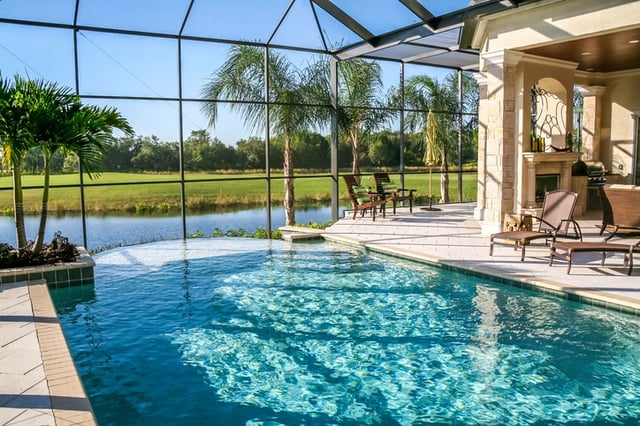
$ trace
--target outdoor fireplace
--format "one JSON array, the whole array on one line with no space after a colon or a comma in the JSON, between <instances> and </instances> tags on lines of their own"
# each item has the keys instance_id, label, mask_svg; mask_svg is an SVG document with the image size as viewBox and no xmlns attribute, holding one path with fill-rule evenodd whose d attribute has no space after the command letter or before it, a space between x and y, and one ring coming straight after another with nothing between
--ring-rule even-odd
<instances>
[{"instance_id":1,"label":"outdoor fireplace","mask_svg":"<svg viewBox=\"0 0 640 426\"><path fill-rule=\"evenodd\" d=\"M537 153L529 152L522 153L523 167L523 175L519 186L516 191L517 195L518 208L525 209L539 208L545 192L555 189L572 189L572 165L579 157L581 153L567 152L541 152Z\"/></svg>"},{"instance_id":2,"label":"outdoor fireplace","mask_svg":"<svg viewBox=\"0 0 640 426\"><path fill-rule=\"evenodd\" d=\"M535 185L535 199L536 203L541 204L544 198L545 193L551 191L559 189L560 174L541 174L536 176Z\"/></svg>"}]
</instances>

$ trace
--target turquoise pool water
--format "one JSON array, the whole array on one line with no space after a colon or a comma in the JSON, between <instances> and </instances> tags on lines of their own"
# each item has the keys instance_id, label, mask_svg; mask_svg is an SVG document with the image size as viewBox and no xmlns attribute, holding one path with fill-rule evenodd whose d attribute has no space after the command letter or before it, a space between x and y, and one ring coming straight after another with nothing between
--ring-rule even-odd
<instances>
[{"instance_id":1,"label":"turquoise pool water","mask_svg":"<svg viewBox=\"0 0 640 426\"><path fill-rule=\"evenodd\" d=\"M100 425L235 425L366 424L411 425L439 423L454 424L528 424L637 423L640 419L640 322L637 318L494 283L479 278L324 243L297 243L244 239L199 239L148 244L116 249L96 255L96 285L51 291L65 333Z\"/></svg>"}]
</instances>

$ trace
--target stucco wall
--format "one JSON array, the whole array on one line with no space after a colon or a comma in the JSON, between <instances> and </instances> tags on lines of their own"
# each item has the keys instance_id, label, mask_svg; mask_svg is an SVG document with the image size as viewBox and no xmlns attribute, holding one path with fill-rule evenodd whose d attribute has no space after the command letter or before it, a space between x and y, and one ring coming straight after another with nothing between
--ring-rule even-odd
<instances>
[{"instance_id":1,"label":"stucco wall","mask_svg":"<svg viewBox=\"0 0 640 426\"><path fill-rule=\"evenodd\" d=\"M612 76L607 80L604 101L602 123L604 143L601 150L602 160L611 173L620 175L626 183L632 183L633 171L635 119L634 114L640 114L640 70L634 75L623 75L619 77Z\"/></svg>"},{"instance_id":2,"label":"stucco wall","mask_svg":"<svg viewBox=\"0 0 640 426\"><path fill-rule=\"evenodd\" d=\"M601 87L603 92L602 99L600 122L601 129L600 140L600 148L596 159L603 162L610 174L618 175L611 178L620 183L633 183L634 167L636 122L640 113L640 70L634 70L616 73L602 74L577 73L576 78L576 84L583 87Z\"/></svg>"}]
</instances>

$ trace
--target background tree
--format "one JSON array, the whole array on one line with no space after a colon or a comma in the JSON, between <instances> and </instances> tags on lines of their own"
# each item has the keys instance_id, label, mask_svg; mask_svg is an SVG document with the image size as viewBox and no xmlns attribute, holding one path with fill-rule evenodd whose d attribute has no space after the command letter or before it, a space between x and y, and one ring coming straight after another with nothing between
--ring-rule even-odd
<instances>
[{"instance_id":1,"label":"background tree","mask_svg":"<svg viewBox=\"0 0 640 426\"><path fill-rule=\"evenodd\" d=\"M291 141L291 145L296 157L296 167L299 169L328 169L330 166L330 148L329 140L318 133L306 131L301 131L294 136ZM272 166L277 167L281 167L282 163L281 159L285 141L283 136L279 135L272 139ZM276 157L280 154L280 160Z\"/></svg>"},{"instance_id":2,"label":"background tree","mask_svg":"<svg viewBox=\"0 0 640 426\"><path fill-rule=\"evenodd\" d=\"M236 152L238 157L239 167L242 169L248 169L263 170L266 168L265 159L265 141L259 138L253 137L246 140L244 139L237 142L236 147Z\"/></svg>"},{"instance_id":3,"label":"background tree","mask_svg":"<svg viewBox=\"0 0 640 426\"><path fill-rule=\"evenodd\" d=\"M237 45L229 49L226 60L202 89L202 93L207 101L203 108L204 112L209 118L210 125L214 126L218 115L218 99L228 99L240 101L230 103L231 110L239 112L246 126L253 131L264 130L266 121L266 110L263 104L265 90L268 86L268 97L271 102L269 109L270 130L284 138L283 162L284 182L284 202L286 225L295 225L294 167L293 163L292 140L296 134L327 120L328 111L304 105L327 104L328 93L324 89L324 82L319 79L318 64L312 64L300 71L281 53L265 50L257 46ZM267 58L269 80L267 85L265 75L265 53ZM324 93L323 99L314 98Z\"/></svg>"},{"instance_id":4,"label":"background tree","mask_svg":"<svg viewBox=\"0 0 640 426\"><path fill-rule=\"evenodd\" d=\"M398 135L388 131L385 131L376 133L371 136L371 140L368 147L368 157L372 164L379 167L382 166L394 166L399 164Z\"/></svg>"},{"instance_id":5,"label":"background tree","mask_svg":"<svg viewBox=\"0 0 640 426\"><path fill-rule=\"evenodd\" d=\"M104 165L106 170L113 171L129 171L133 169L132 160L140 151L143 144L144 138L141 134L136 136L123 136L115 139L112 144L108 147L105 157Z\"/></svg>"},{"instance_id":6,"label":"background tree","mask_svg":"<svg viewBox=\"0 0 640 426\"><path fill-rule=\"evenodd\" d=\"M175 171L179 170L179 148L176 142L163 143L155 136L143 138L139 151L131 160L132 166L139 170L144 170L158 172Z\"/></svg>"}]
</instances>

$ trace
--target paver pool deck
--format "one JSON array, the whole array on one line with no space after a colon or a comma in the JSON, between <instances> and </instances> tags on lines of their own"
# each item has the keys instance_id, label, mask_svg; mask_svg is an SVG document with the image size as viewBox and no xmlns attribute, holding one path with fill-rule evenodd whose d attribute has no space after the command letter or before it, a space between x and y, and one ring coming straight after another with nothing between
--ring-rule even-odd
<instances>
[{"instance_id":1,"label":"paver pool deck","mask_svg":"<svg viewBox=\"0 0 640 426\"><path fill-rule=\"evenodd\" d=\"M558 296L625 312L640 315L640 266L629 277L621 253L610 253L604 267L600 266L601 253L579 253L575 255L570 276L566 272L566 262L557 260L549 267L549 248L541 241L528 247L526 261L520 262L520 253L507 246L495 246L494 256L489 256L489 237L481 233L480 223L472 217L475 204L463 204L439 205L440 211L428 211L415 206L411 214L407 208L399 208L396 215L377 216L374 223L369 216L352 219L350 214L325 230L306 231L321 234L326 240L365 247L369 250L431 263L498 279L506 283L548 292ZM24 282L0 286L0 425L90 425L97 424L74 365L44 281ZM586 241L602 241L597 225L600 221L599 211L578 219ZM635 244L639 239L629 238L624 243ZM302 232L300 228L284 228L292 232Z\"/></svg>"}]
</instances>

